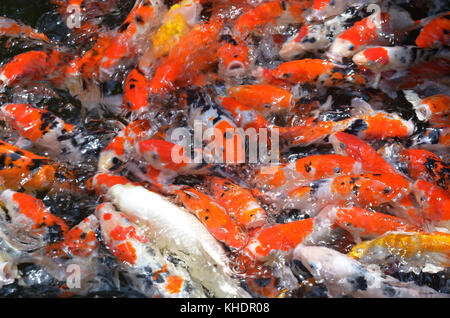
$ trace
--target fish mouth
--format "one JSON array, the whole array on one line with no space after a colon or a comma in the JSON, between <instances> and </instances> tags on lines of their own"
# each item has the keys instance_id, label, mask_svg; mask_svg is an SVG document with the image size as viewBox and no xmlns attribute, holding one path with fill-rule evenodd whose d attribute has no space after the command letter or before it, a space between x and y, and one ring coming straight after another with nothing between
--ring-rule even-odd
<instances>
[{"instance_id":1,"label":"fish mouth","mask_svg":"<svg viewBox=\"0 0 450 318\"><path fill-rule=\"evenodd\" d=\"M247 69L243 63L238 61L233 61L227 66L226 70L226 74L232 76L241 74L247 70Z\"/></svg>"},{"instance_id":2,"label":"fish mouth","mask_svg":"<svg viewBox=\"0 0 450 318\"><path fill-rule=\"evenodd\" d=\"M432 114L430 109L429 109L428 105L423 104L416 107L415 110L416 115L419 121L423 121L421 122L427 121L430 119Z\"/></svg>"}]
</instances>

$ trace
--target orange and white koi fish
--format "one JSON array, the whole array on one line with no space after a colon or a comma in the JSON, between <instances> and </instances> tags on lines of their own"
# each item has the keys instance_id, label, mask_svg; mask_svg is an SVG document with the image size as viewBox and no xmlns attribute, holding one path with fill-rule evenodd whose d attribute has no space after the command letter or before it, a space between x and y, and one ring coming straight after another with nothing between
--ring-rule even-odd
<instances>
[{"instance_id":1,"label":"orange and white koi fish","mask_svg":"<svg viewBox=\"0 0 450 318\"><path fill-rule=\"evenodd\" d=\"M241 256L245 263L250 261L249 265L255 262L267 262L273 260L281 254L290 255L299 243L300 244L313 230L313 226L314 218L309 218L307 219L294 221L282 224L277 224L259 229L255 232L253 234L245 248L241 253Z\"/></svg>"},{"instance_id":2,"label":"orange and white koi fish","mask_svg":"<svg viewBox=\"0 0 450 318\"><path fill-rule=\"evenodd\" d=\"M75 162L80 162L83 158L83 145L87 141L80 130L77 130L73 125L66 123L61 119L55 116L50 112L44 109L39 109L27 104L7 104L0 107L0 117L10 123L22 137L31 141L34 145L42 148L48 151L53 155L60 157L63 156Z\"/></svg>"},{"instance_id":3,"label":"orange and white koi fish","mask_svg":"<svg viewBox=\"0 0 450 318\"><path fill-rule=\"evenodd\" d=\"M137 226L130 222L124 214L117 211L111 203L104 203L97 206L96 213L100 223L102 237L108 249L131 271L140 277L133 282L146 296L153 297L204 297L197 288L193 289L192 283L188 274L184 271L182 272L171 263L166 262L159 253L151 245L148 239Z\"/></svg>"},{"instance_id":4,"label":"orange and white koi fish","mask_svg":"<svg viewBox=\"0 0 450 318\"><path fill-rule=\"evenodd\" d=\"M213 176L207 178L208 187L212 194L211 195L219 204L225 208L227 212L239 226L248 230L262 226L267 223L267 216L266 211L262 208L257 200L253 196L249 190L238 185L226 179Z\"/></svg>"},{"instance_id":5,"label":"orange and white koi fish","mask_svg":"<svg viewBox=\"0 0 450 318\"><path fill-rule=\"evenodd\" d=\"M353 258L327 247L317 246L306 246L300 243L294 251L294 258L300 261L312 274L317 281L323 281L327 288L329 297L338 297L348 296L357 297L382 298L403 297L407 298L442 297L449 297L445 294L441 294L432 288L425 286L418 286L411 282L405 283L383 273L379 270L367 266Z\"/></svg>"},{"instance_id":6,"label":"orange and white koi fish","mask_svg":"<svg viewBox=\"0 0 450 318\"><path fill-rule=\"evenodd\" d=\"M64 240L62 243L62 248L68 255L78 257L87 257L93 253L98 248L100 244L96 236L96 232L99 227L99 222L95 215L91 214L80 222L80 223L70 229L64 236Z\"/></svg>"},{"instance_id":7,"label":"orange and white koi fish","mask_svg":"<svg viewBox=\"0 0 450 318\"><path fill-rule=\"evenodd\" d=\"M10 19L4 17L0 17L0 36L5 36L9 38L16 37L16 38L25 37L29 39L32 39L47 42L51 42L45 34L39 32L31 27Z\"/></svg>"},{"instance_id":8,"label":"orange and white koi fish","mask_svg":"<svg viewBox=\"0 0 450 318\"><path fill-rule=\"evenodd\" d=\"M413 29L415 27L419 24L412 20L407 12L396 9L391 9L387 11L375 12L370 16L359 21L339 35L333 42L329 48L327 55L332 61L341 62L343 58L351 57L356 53L366 48L376 42L387 42L387 37L391 34L402 32Z\"/></svg>"},{"instance_id":9,"label":"orange and white koi fish","mask_svg":"<svg viewBox=\"0 0 450 318\"><path fill-rule=\"evenodd\" d=\"M343 12L335 17L318 24L306 24L301 27L298 33L289 38L282 46L279 52L280 57L285 60L289 60L301 57L307 53L315 53L321 50L326 50L336 37L347 29L352 26L356 18L366 18L369 14L365 11L353 6L351 6Z\"/></svg>"},{"instance_id":10,"label":"orange and white koi fish","mask_svg":"<svg viewBox=\"0 0 450 318\"><path fill-rule=\"evenodd\" d=\"M319 86L334 87L345 81L353 82L357 84L363 84L364 82L363 78L359 77L355 77L355 74L351 70L343 68L343 67L337 64L320 59L314 59L306 58L308 59L296 60L283 63L269 73L277 80L284 80L292 84L314 84Z\"/></svg>"},{"instance_id":11,"label":"orange and white koi fish","mask_svg":"<svg viewBox=\"0 0 450 318\"><path fill-rule=\"evenodd\" d=\"M24 84L31 81L42 80L53 80L58 82L62 76L61 71L64 67L61 54L57 51L53 51L49 53L42 51L30 51L16 55L16 56L0 68L0 92L4 92L6 87L9 87L20 84Z\"/></svg>"},{"instance_id":12,"label":"orange and white koi fish","mask_svg":"<svg viewBox=\"0 0 450 318\"><path fill-rule=\"evenodd\" d=\"M321 211L315 218L314 225L314 232L308 238L309 241L317 242L332 237L331 230L335 227L343 228L352 234L354 239L358 244L362 239L370 239L378 237L389 232L401 231L406 232L415 232L421 229L405 220L405 219L378 212L371 211L357 207L350 207L328 206Z\"/></svg>"},{"instance_id":13,"label":"orange and white koi fish","mask_svg":"<svg viewBox=\"0 0 450 318\"><path fill-rule=\"evenodd\" d=\"M358 260L363 263L375 263L380 264L394 262L399 262L402 269L406 271L413 270L418 268L423 271L426 271L425 266L434 265L429 270L436 271L435 267L442 268L448 267L450 263L450 234L439 232L428 233L424 232L419 232L415 233L390 233L375 239L355 245L348 255L353 258Z\"/></svg>"},{"instance_id":14,"label":"orange and white koi fish","mask_svg":"<svg viewBox=\"0 0 450 318\"><path fill-rule=\"evenodd\" d=\"M106 194L113 186L119 184L123 185L130 184L134 184L125 177L108 173L103 173L99 172L90 179L88 185L88 189L95 191L97 195L101 196Z\"/></svg>"},{"instance_id":15,"label":"orange and white koi fish","mask_svg":"<svg viewBox=\"0 0 450 318\"><path fill-rule=\"evenodd\" d=\"M445 162L437 155L429 151L422 149L403 149L399 154L399 161L404 164L410 177L414 179L421 179L435 184L445 190L448 190L450 179L450 175L449 164Z\"/></svg>"},{"instance_id":16,"label":"orange and white koi fish","mask_svg":"<svg viewBox=\"0 0 450 318\"><path fill-rule=\"evenodd\" d=\"M350 157L336 154L327 154L323 155L312 155L304 157L283 165L267 168L263 167L257 171L256 182L259 188L265 191L287 191L292 190L296 187L306 184L314 180L337 177L341 175L358 174L362 172L361 163Z\"/></svg>"},{"instance_id":17,"label":"orange and white koi fish","mask_svg":"<svg viewBox=\"0 0 450 318\"><path fill-rule=\"evenodd\" d=\"M196 216L198 219L218 241L222 242L232 250L237 251L242 249L247 242L248 238L246 234L242 229L231 217L227 210L211 197L191 187L183 187L175 192L177 199L182 202L183 206Z\"/></svg>"},{"instance_id":18,"label":"orange and white koi fish","mask_svg":"<svg viewBox=\"0 0 450 318\"><path fill-rule=\"evenodd\" d=\"M120 62L129 61L138 56L140 51L150 45L148 35L156 25L158 20L154 10L158 10L158 8L152 5L152 1L148 0L138 0L126 19L117 30L117 34L116 36L110 45L104 52L104 54L100 64L101 79L109 79L110 77L115 71Z\"/></svg>"},{"instance_id":19,"label":"orange and white koi fish","mask_svg":"<svg viewBox=\"0 0 450 318\"><path fill-rule=\"evenodd\" d=\"M9 224L8 229L13 231L19 233L19 237L23 235L36 238L41 242L36 246L32 244L35 249L48 242L54 243L58 240L62 240L69 229L64 220L50 212L42 201L30 195L8 189L1 192L0 199L6 208L8 215L7 221ZM16 238L8 238L13 240Z\"/></svg>"},{"instance_id":20,"label":"orange and white koi fish","mask_svg":"<svg viewBox=\"0 0 450 318\"><path fill-rule=\"evenodd\" d=\"M450 28L450 12L447 12L433 19L425 25L416 39L416 45L420 48L424 48L441 47L450 45L450 38L449 34Z\"/></svg>"},{"instance_id":21,"label":"orange and white koi fish","mask_svg":"<svg viewBox=\"0 0 450 318\"><path fill-rule=\"evenodd\" d=\"M310 11L306 18L309 21L317 21L326 20L327 18L339 15L348 10L352 8L354 10L369 3L369 1L361 0L314 0ZM370 1L371 4L377 3L380 1Z\"/></svg>"},{"instance_id":22,"label":"orange and white koi fish","mask_svg":"<svg viewBox=\"0 0 450 318\"><path fill-rule=\"evenodd\" d=\"M441 227L450 230L450 196L449 192L429 182L419 179L412 185L412 192L420 208L421 215L425 222L428 222L437 227Z\"/></svg>"},{"instance_id":23,"label":"orange and white koi fish","mask_svg":"<svg viewBox=\"0 0 450 318\"><path fill-rule=\"evenodd\" d=\"M450 107L450 96L445 94L440 94L434 95L421 99L418 95L413 92L409 90L405 90L405 96L410 103L412 104L419 121L428 122L436 126L442 125L446 125L449 123Z\"/></svg>"},{"instance_id":24,"label":"orange and white koi fish","mask_svg":"<svg viewBox=\"0 0 450 318\"><path fill-rule=\"evenodd\" d=\"M207 229L196 217L186 210L175 205L165 197L139 186L117 184L110 188L105 196L120 210L126 212L127 217L138 219L149 228L149 238L153 240L157 249L163 249L184 261L193 280L201 281L203 285L217 297L245 297L249 296L230 275L229 261L222 246L210 233Z\"/></svg>"},{"instance_id":25,"label":"orange and white koi fish","mask_svg":"<svg viewBox=\"0 0 450 318\"><path fill-rule=\"evenodd\" d=\"M111 171L117 171L124 168L125 164L134 151L136 144L140 141L149 137L151 133L150 131L151 127L149 122L145 119L137 120L132 122L119 132L108 145L100 154L98 164L98 171L102 172Z\"/></svg>"},{"instance_id":26,"label":"orange and white koi fish","mask_svg":"<svg viewBox=\"0 0 450 318\"><path fill-rule=\"evenodd\" d=\"M74 178L71 172L57 165L48 157L38 156L33 153L9 144L0 140L0 184L8 189L17 190L23 189L27 192L32 193L36 191L63 190L69 190L73 188L70 183Z\"/></svg>"},{"instance_id":27,"label":"orange and white koi fish","mask_svg":"<svg viewBox=\"0 0 450 318\"><path fill-rule=\"evenodd\" d=\"M154 94L164 94L172 91L179 87L183 87L191 83L200 73L217 60L217 53L218 43L217 38L224 22L219 18L212 17L208 22L200 23L193 27L190 32L183 36L177 44L173 48L168 56L156 69L150 83L150 92Z\"/></svg>"},{"instance_id":28,"label":"orange and white koi fish","mask_svg":"<svg viewBox=\"0 0 450 318\"><path fill-rule=\"evenodd\" d=\"M364 173L366 174L340 176L333 178L316 180L312 182L307 186L301 186L288 194L289 197L288 208L297 208L307 211L311 215L315 215L327 205L332 204L337 205L353 203L365 208L376 207L384 203L394 202L406 196L410 193L411 187L410 183L403 177L397 174L391 174L387 173L381 174L376 174Z\"/></svg>"}]
</instances>

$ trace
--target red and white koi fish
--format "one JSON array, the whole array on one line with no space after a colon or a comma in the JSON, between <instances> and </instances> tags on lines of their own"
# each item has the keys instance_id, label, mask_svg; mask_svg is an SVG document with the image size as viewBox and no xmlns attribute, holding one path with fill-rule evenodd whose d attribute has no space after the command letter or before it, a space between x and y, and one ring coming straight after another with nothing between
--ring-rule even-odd
<instances>
[{"instance_id":1,"label":"red and white koi fish","mask_svg":"<svg viewBox=\"0 0 450 318\"><path fill-rule=\"evenodd\" d=\"M412 67L436 58L449 56L449 52L432 50L420 49L414 46L375 46L363 50L355 54L352 59L354 63L361 67L369 69L377 73L388 71L399 71L408 69Z\"/></svg>"},{"instance_id":2,"label":"red and white koi fish","mask_svg":"<svg viewBox=\"0 0 450 318\"><path fill-rule=\"evenodd\" d=\"M129 158L134 152L135 146L138 142L149 137L151 133L150 131L151 127L149 122L145 119L137 120L132 122L119 132L117 135L100 154L98 162L98 171L102 172L111 171L117 171L124 168L125 164Z\"/></svg>"},{"instance_id":3,"label":"red and white koi fish","mask_svg":"<svg viewBox=\"0 0 450 318\"><path fill-rule=\"evenodd\" d=\"M351 27L339 35L333 42L329 48L327 55L332 61L342 62L342 58L351 57L356 53L366 48L376 42L387 42L387 37L392 34L410 30L419 25L419 23L412 20L407 12L396 9L390 9L390 10L379 12L374 12L372 15L357 22Z\"/></svg>"},{"instance_id":4,"label":"red and white koi fish","mask_svg":"<svg viewBox=\"0 0 450 318\"><path fill-rule=\"evenodd\" d=\"M330 44L334 41L334 39L347 29L352 26L355 20L355 17L364 18L370 15L364 10L358 9L357 7L351 6L339 15L335 17L318 24L306 24L301 27L299 32L288 39L282 46L279 52L280 57L285 60L289 60L301 57L307 53L316 53L320 50L326 50Z\"/></svg>"},{"instance_id":5,"label":"red and white koi fish","mask_svg":"<svg viewBox=\"0 0 450 318\"><path fill-rule=\"evenodd\" d=\"M140 51L150 45L148 35L156 25L158 20L155 13L159 8L154 6L150 0L138 0L126 19L117 30L117 34L116 36L110 45L104 52L104 54L100 64L101 79L108 79L115 71L119 63L126 60L130 61L138 56Z\"/></svg>"},{"instance_id":6,"label":"red and white koi fish","mask_svg":"<svg viewBox=\"0 0 450 318\"><path fill-rule=\"evenodd\" d=\"M30 195L8 189L1 192L0 199L4 205L9 217L3 216L7 224L8 232L12 232L8 236L8 240L19 240L20 246L25 246L26 249L34 250L44 246L48 241L53 240L62 239L69 229L64 220L50 212L42 201ZM28 248L26 243L31 239Z\"/></svg>"},{"instance_id":7,"label":"red and white koi fish","mask_svg":"<svg viewBox=\"0 0 450 318\"><path fill-rule=\"evenodd\" d=\"M139 278L134 279L134 283L146 296L170 298L175 297L204 297L199 288L193 288L191 280L188 273L177 268L171 263L165 261L160 253L154 249L148 239L137 226L130 222L124 214L117 211L111 203L103 203L98 206L96 210L96 214L99 220L101 229L101 233L106 246L132 274L139 276Z\"/></svg>"},{"instance_id":8,"label":"red and white koi fish","mask_svg":"<svg viewBox=\"0 0 450 318\"><path fill-rule=\"evenodd\" d=\"M107 192L106 197L122 211L126 212L126 216L141 220L149 228L150 238L154 240L157 248L169 251L185 262L191 275L192 279L200 281L218 297L248 297L248 295L230 275L229 261L222 246L209 232L205 226L191 213L173 204L166 198L156 193L139 186L116 184Z\"/></svg>"},{"instance_id":9,"label":"red and white koi fish","mask_svg":"<svg viewBox=\"0 0 450 318\"><path fill-rule=\"evenodd\" d=\"M23 24L11 19L3 17L0 17L0 36L5 36L9 38L16 37L16 38L25 37L29 39L33 39L38 41L51 42L45 34L41 33L29 26Z\"/></svg>"}]
</instances>

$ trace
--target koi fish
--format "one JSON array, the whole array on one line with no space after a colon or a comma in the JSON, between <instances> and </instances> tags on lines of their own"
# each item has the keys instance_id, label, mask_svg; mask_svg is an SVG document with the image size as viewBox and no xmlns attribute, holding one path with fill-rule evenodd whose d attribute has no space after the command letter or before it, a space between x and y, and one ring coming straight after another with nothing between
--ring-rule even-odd
<instances>
[{"instance_id":1,"label":"koi fish","mask_svg":"<svg viewBox=\"0 0 450 318\"><path fill-rule=\"evenodd\" d=\"M334 40L328 50L327 55L330 60L334 61L341 62L343 58L351 57L356 53L366 48L377 41L380 42L386 42L389 35L394 33L405 32L412 29L418 25L409 15L407 12L396 9L389 9L388 11L374 12L372 15L357 22L354 25L343 32Z\"/></svg>"},{"instance_id":2,"label":"koi fish","mask_svg":"<svg viewBox=\"0 0 450 318\"><path fill-rule=\"evenodd\" d=\"M58 166L47 157L39 156L31 152L24 150L0 140L0 183L8 189L17 190L23 189L28 192L55 190L71 189L70 181L74 178L71 172L66 169Z\"/></svg>"},{"instance_id":3,"label":"koi fish","mask_svg":"<svg viewBox=\"0 0 450 318\"><path fill-rule=\"evenodd\" d=\"M309 21L319 21L327 19L327 18L339 15L351 8L357 8L369 3L368 1L360 0L314 0L310 11L306 18ZM380 1L369 1L373 4Z\"/></svg>"},{"instance_id":4,"label":"koi fish","mask_svg":"<svg viewBox=\"0 0 450 318\"><path fill-rule=\"evenodd\" d=\"M288 91L273 85L259 84L253 85L243 85L229 88L228 93L231 98L233 98L252 109L263 112L264 111L278 111L291 108L294 104L294 96Z\"/></svg>"},{"instance_id":5,"label":"koi fish","mask_svg":"<svg viewBox=\"0 0 450 318\"><path fill-rule=\"evenodd\" d=\"M326 50L336 37L347 29L352 26L356 17L361 19L367 17L368 13L365 11L355 7L351 6L342 13L335 17L318 24L306 24L301 27L298 33L297 33L284 42L279 52L280 57L285 60L289 60L301 57L307 53L316 53L320 50Z\"/></svg>"},{"instance_id":6,"label":"koi fish","mask_svg":"<svg viewBox=\"0 0 450 318\"><path fill-rule=\"evenodd\" d=\"M191 28L198 23L201 10L202 10L202 6L199 0L184 0L179 3L174 4L164 16L162 20L162 24L152 36L152 57L157 59L165 56L169 54L175 45L179 42L180 38L187 34Z\"/></svg>"},{"instance_id":7,"label":"koi fish","mask_svg":"<svg viewBox=\"0 0 450 318\"><path fill-rule=\"evenodd\" d=\"M101 233L107 247L119 260L137 276L134 284L149 297L184 297L204 297L197 288L194 289L188 273L177 268L171 263L164 261L162 256L155 249L150 243L147 237L139 233L143 231L130 222L125 215L117 211L111 203L103 203L98 206L96 210L96 214L99 220L101 229Z\"/></svg>"},{"instance_id":8,"label":"koi fish","mask_svg":"<svg viewBox=\"0 0 450 318\"><path fill-rule=\"evenodd\" d=\"M275 78L285 80L293 84L305 84L307 83L325 86L335 86L344 80L344 75L341 69L343 68L336 64L319 59L303 59L283 63L273 70L270 74Z\"/></svg>"},{"instance_id":9,"label":"koi fish","mask_svg":"<svg viewBox=\"0 0 450 318\"><path fill-rule=\"evenodd\" d=\"M249 56L250 52L245 42L241 40L236 40L230 35L226 34L221 36L221 44L222 44L218 50L219 66L219 73L224 74L224 76L238 76L242 74L249 69L251 63Z\"/></svg>"},{"instance_id":10,"label":"koi fish","mask_svg":"<svg viewBox=\"0 0 450 318\"><path fill-rule=\"evenodd\" d=\"M30 51L17 55L0 68L0 92L4 92L6 87L10 87L15 85L22 84L27 82L45 79L55 81L55 83L59 81L61 76L61 70L64 66L61 54L55 50L50 53L42 51Z\"/></svg>"},{"instance_id":11,"label":"koi fish","mask_svg":"<svg viewBox=\"0 0 450 318\"><path fill-rule=\"evenodd\" d=\"M421 232L415 233L397 233L387 234L378 238L355 245L348 255L354 259L356 259L363 263L376 263L381 264L394 261L403 261L401 265L404 271L408 271L414 268L421 268L423 271L426 264L431 264L437 267L448 267L450 259L449 248L450 240L450 235L446 233L436 232L431 233Z\"/></svg>"},{"instance_id":12,"label":"koi fish","mask_svg":"<svg viewBox=\"0 0 450 318\"><path fill-rule=\"evenodd\" d=\"M429 60L441 57L445 57L448 53L441 51L421 49L414 46L375 46L363 50L355 54L352 59L355 64L378 73L394 70L396 71L405 70L429 61Z\"/></svg>"},{"instance_id":13,"label":"koi fish","mask_svg":"<svg viewBox=\"0 0 450 318\"><path fill-rule=\"evenodd\" d=\"M375 173L379 172L397 174L397 170L388 163L368 144L356 136L343 132L338 132L330 136L329 140L337 154L346 155L352 158L361 164L363 171L369 173Z\"/></svg>"},{"instance_id":14,"label":"koi fish","mask_svg":"<svg viewBox=\"0 0 450 318\"><path fill-rule=\"evenodd\" d=\"M419 179L412 185L412 192L421 209L421 216L427 221L438 227L442 227L448 230L450 229L450 194L445 190L429 182Z\"/></svg>"},{"instance_id":15,"label":"koi fish","mask_svg":"<svg viewBox=\"0 0 450 318\"><path fill-rule=\"evenodd\" d=\"M79 257L87 257L93 253L98 248L100 244L96 236L96 231L99 227L99 221L94 214L91 214L80 222L80 223L73 227L64 235L64 239L61 245L63 250L69 255Z\"/></svg>"},{"instance_id":16,"label":"koi fish","mask_svg":"<svg viewBox=\"0 0 450 318\"><path fill-rule=\"evenodd\" d=\"M138 68L134 68L128 75L125 81L123 99L123 103L122 108L137 114L146 110L147 106L149 106L149 82L143 72Z\"/></svg>"},{"instance_id":17,"label":"koi fish","mask_svg":"<svg viewBox=\"0 0 450 318\"><path fill-rule=\"evenodd\" d=\"M167 198L138 186L116 184L107 192L106 197L122 211L126 211L126 216L136 218L142 221L150 230L150 238L154 239L157 248L169 251L185 262L193 279L201 282L218 297L248 297L249 295L231 278L228 259L220 243L211 235L207 229L194 215L170 202ZM147 202L153 202L148 206Z\"/></svg>"},{"instance_id":18,"label":"koi fish","mask_svg":"<svg viewBox=\"0 0 450 318\"><path fill-rule=\"evenodd\" d=\"M267 222L267 215L265 210L260 205L248 189L242 187L226 179L215 177L208 177L206 181L214 199L222 206L224 207L227 212L239 226L248 230L262 226Z\"/></svg>"},{"instance_id":19,"label":"koi fish","mask_svg":"<svg viewBox=\"0 0 450 318\"><path fill-rule=\"evenodd\" d=\"M0 117L10 123L22 137L28 139L35 145L47 150L53 155L70 159L76 162L80 162L85 154L83 147L89 142L82 133L83 132L70 124L66 123L61 119L55 116L50 112L44 109L39 109L27 104L7 104L0 107Z\"/></svg>"},{"instance_id":20,"label":"koi fish","mask_svg":"<svg viewBox=\"0 0 450 318\"><path fill-rule=\"evenodd\" d=\"M99 172L116 171L122 169L132 153L137 143L142 140L149 137L151 127L148 120L141 119L143 120L137 120L132 122L119 132L104 149L100 154L97 168Z\"/></svg>"},{"instance_id":21,"label":"koi fish","mask_svg":"<svg viewBox=\"0 0 450 318\"><path fill-rule=\"evenodd\" d=\"M0 36L5 36L10 38L14 37L18 38L23 37L40 41L51 42L45 34L41 33L29 26L4 17L0 17Z\"/></svg>"},{"instance_id":22,"label":"koi fish","mask_svg":"<svg viewBox=\"0 0 450 318\"><path fill-rule=\"evenodd\" d=\"M313 233L308 238L308 242L316 242L332 237L331 232L334 227L338 227L346 230L351 233L356 242L360 242L361 238L366 239L376 238L389 232L417 232L420 228L410 223L405 219L378 212L366 210L358 207L327 206L315 217Z\"/></svg>"},{"instance_id":23,"label":"koi fish","mask_svg":"<svg viewBox=\"0 0 450 318\"><path fill-rule=\"evenodd\" d=\"M450 44L450 36L447 34L450 30L450 13L448 12L443 14L442 14L428 22L423 28L416 39L416 43L417 47L422 48L428 48L445 46Z\"/></svg>"},{"instance_id":24,"label":"koi fish","mask_svg":"<svg viewBox=\"0 0 450 318\"><path fill-rule=\"evenodd\" d=\"M405 98L412 104L418 120L425 122L429 122L437 126L442 125L447 125L449 120L450 111L449 110L450 100L450 96L443 94L439 94L430 96L422 99L416 94L409 90L405 90Z\"/></svg>"},{"instance_id":25,"label":"koi fish","mask_svg":"<svg viewBox=\"0 0 450 318\"><path fill-rule=\"evenodd\" d=\"M414 298L418 297L422 298L427 297L448 297L447 295L439 293L435 290L426 286L418 286L413 283L403 283L392 277L385 275L379 270L369 267L346 255L326 247L316 246L306 246L299 244L294 252L294 258L300 261L313 275L317 281L323 281L327 287L329 296L334 297L350 296L357 297L387 298L398 297Z\"/></svg>"},{"instance_id":26,"label":"koi fish","mask_svg":"<svg viewBox=\"0 0 450 318\"><path fill-rule=\"evenodd\" d=\"M354 117L338 121L322 121L317 118L310 117L303 126L292 127L280 133L283 138L290 138L291 145L309 145L315 143L320 143L331 134L338 132L346 132L357 135L360 138L367 140L382 140L388 138L406 138L413 134L415 127L412 120L406 121L396 114L373 110L369 104L360 99L354 98L352 102Z\"/></svg>"},{"instance_id":27,"label":"koi fish","mask_svg":"<svg viewBox=\"0 0 450 318\"><path fill-rule=\"evenodd\" d=\"M251 260L250 264L255 261L262 262L267 262L282 254L290 255L299 243L300 244L313 230L314 218L309 218L307 219L294 221L282 224L277 224L259 229L253 234L240 256L244 259Z\"/></svg>"},{"instance_id":28,"label":"koi fish","mask_svg":"<svg viewBox=\"0 0 450 318\"><path fill-rule=\"evenodd\" d=\"M233 32L239 38L246 38L250 33L260 34L269 26L273 26L281 24L296 23L301 23L303 20L303 12L309 7L309 1L289 1L291 2L269 1L271 2L262 3L240 15L235 24Z\"/></svg>"},{"instance_id":29,"label":"koi fish","mask_svg":"<svg viewBox=\"0 0 450 318\"><path fill-rule=\"evenodd\" d=\"M183 187L179 190L175 190L175 193L178 200L182 202L183 206L196 216L199 220L217 240L223 243L231 249L234 250L241 250L248 240L247 235L231 217L229 213L233 211L228 211L211 197L191 187Z\"/></svg>"},{"instance_id":30,"label":"koi fish","mask_svg":"<svg viewBox=\"0 0 450 318\"><path fill-rule=\"evenodd\" d=\"M432 182L447 191L450 181L450 172L448 163L444 162L440 157L429 151L422 149L403 149L399 154L399 161L404 164L410 177L414 179L421 179L428 182Z\"/></svg>"},{"instance_id":31,"label":"koi fish","mask_svg":"<svg viewBox=\"0 0 450 318\"><path fill-rule=\"evenodd\" d=\"M200 23L195 26L184 36L180 40L173 48L168 56L156 69L153 77L150 83L150 92L159 95L172 91L178 87L183 87L188 84L212 63L217 60L217 37L223 24L220 18L212 17L209 22Z\"/></svg>"},{"instance_id":32,"label":"koi fish","mask_svg":"<svg viewBox=\"0 0 450 318\"><path fill-rule=\"evenodd\" d=\"M32 250L44 246L47 242L54 243L62 239L69 229L64 220L50 212L42 201L30 195L7 189L0 194L0 199L3 203L7 212L7 217L3 216L7 225L8 231L10 234L8 239L14 241L19 240L21 245L29 243L28 249ZM33 238L38 241L33 243ZM32 239L30 244L30 238Z\"/></svg>"},{"instance_id":33,"label":"koi fish","mask_svg":"<svg viewBox=\"0 0 450 318\"><path fill-rule=\"evenodd\" d=\"M396 174L391 174L387 173L381 174L375 174L366 173L357 175L347 175L313 181L309 185L300 187L292 191L288 194L289 198L288 207L297 208L310 211L310 215L314 215L328 204L342 204L355 203L362 207L376 207L384 203L394 202L409 194L411 187L410 183L403 177Z\"/></svg>"},{"instance_id":34,"label":"koi fish","mask_svg":"<svg viewBox=\"0 0 450 318\"><path fill-rule=\"evenodd\" d=\"M103 58L100 63L100 79L107 79L111 77L119 63L127 59L131 60L139 54L139 50L148 45L147 35L154 27L158 20L155 16L155 11L159 8L155 8L150 0L142 0L136 1L135 5L125 20L117 30L117 34L116 36L110 45L104 52Z\"/></svg>"},{"instance_id":35,"label":"koi fish","mask_svg":"<svg viewBox=\"0 0 450 318\"><path fill-rule=\"evenodd\" d=\"M288 191L314 180L325 178L330 178L342 175L357 174L362 172L360 163L347 156L332 154L327 154L323 155L310 155L280 166L267 168L263 167L257 171L256 180L258 186L265 191L281 190Z\"/></svg>"},{"instance_id":36,"label":"koi fish","mask_svg":"<svg viewBox=\"0 0 450 318\"><path fill-rule=\"evenodd\" d=\"M450 127L433 127L431 128L427 128L411 137L412 142L412 146L429 147L439 149L443 148L444 149L450 147Z\"/></svg>"}]
</instances>

